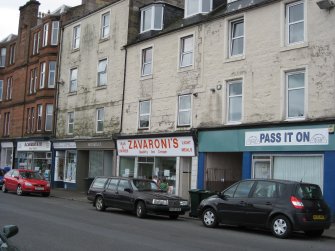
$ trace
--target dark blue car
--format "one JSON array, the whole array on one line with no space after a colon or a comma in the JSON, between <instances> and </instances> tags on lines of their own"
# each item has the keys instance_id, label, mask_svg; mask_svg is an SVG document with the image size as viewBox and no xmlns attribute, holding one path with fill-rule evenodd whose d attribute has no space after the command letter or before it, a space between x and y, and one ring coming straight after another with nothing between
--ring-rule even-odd
<instances>
[{"instance_id":1,"label":"dark blue car","mask_svg":"<svg viewBox=\"0 0 335 251\"><path fill-rule=\"evenodd\" d=\"M2 188L3 182L3 176L5 175L5 171L2 169L0 169L0 188Z\"/></svg>"}]
</instances>

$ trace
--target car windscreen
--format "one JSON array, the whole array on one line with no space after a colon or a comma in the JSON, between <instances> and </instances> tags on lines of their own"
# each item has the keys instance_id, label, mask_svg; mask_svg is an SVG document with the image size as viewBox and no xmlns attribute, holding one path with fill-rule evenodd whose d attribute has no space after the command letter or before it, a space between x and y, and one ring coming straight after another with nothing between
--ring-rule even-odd
<instances>
[{"instance_id":1,"label":"car windscreen","mask_svg":"<svg viewBox=\"0 0 335 251\"><path fill-rule=\"evenodd\" d=\"M300 199L304 199L306 200L311 199L315 199L317 200L322 199L322 193L320 188L318 185L310 184L299 184L297 187L296 192L296 196Z\"/></svg>"},{"instance_id":2,"label":"car windscreen","mask_svg":"<svg viewBox=\"0 0 335 251\"><path fill-rule=\"evenodd\" d=\"M20 172L20 175L22 178L29 179L44 180L44 178L37 172Z\"/></svg>"},{"instance_id":3,"label":"car windscreen","mask_svg":"<svg viewBox=\"0 0 335 251\"><path fill-rule=\"evenodd\" d=\"M137 179L133 180L133 184L135 189L139 191L158 191L160 190L156 183L154 181L146 180L135 180Z\"/></svg>"}]
</instances>

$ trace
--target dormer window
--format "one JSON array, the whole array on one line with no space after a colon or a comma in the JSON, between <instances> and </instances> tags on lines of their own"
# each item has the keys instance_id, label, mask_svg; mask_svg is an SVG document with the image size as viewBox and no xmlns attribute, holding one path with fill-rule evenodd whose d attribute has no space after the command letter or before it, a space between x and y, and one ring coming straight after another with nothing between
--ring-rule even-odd
<instances>
[{"instance_id":1,"label":"dormer window","mask_svg":"<svg viewBox=\"0 0 335 251\"><path fill-rule=\"evenodd\" d=\"M189 17L198 14L204 14L208 13L212 10L213 6L213 1L211 0L185 0L185 17Z\"/></svg>"},{"instance_id":2,"label":"dormer window","mask_svg":"<svg viewBox=\"0 0 335 251\"><path fill-rule=\"evenodd\" d=\"M161 5L156 4L154 5L148 6L141 10L141 33L151 30L162 30L163 24L163 6Z\"/></svg>"}]
</instances>

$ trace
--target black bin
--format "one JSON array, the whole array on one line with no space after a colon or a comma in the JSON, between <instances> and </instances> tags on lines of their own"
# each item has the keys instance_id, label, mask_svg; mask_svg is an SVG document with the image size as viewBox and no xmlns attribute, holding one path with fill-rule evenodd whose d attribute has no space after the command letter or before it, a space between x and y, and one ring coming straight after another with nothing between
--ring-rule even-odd
<instances>
[{"instance_id":1,"label":"black bin","mask_svg":"<svg viewBox=\"0 0 335 251\"><path fill-rule=\"evenodd\" d=\"M196 189L191 189L193 190L189 190L190 198L191 209L189 215L189 216L194 217L198 217L197 210L197 209L199 205L202 200L207 198L217 193L208 190Z\"/></svg>"}]
</instances>

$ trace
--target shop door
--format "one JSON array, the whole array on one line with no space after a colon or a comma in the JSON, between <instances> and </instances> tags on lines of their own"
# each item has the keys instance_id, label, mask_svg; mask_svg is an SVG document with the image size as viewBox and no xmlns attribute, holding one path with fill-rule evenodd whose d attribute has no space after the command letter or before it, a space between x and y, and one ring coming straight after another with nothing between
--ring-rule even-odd
<instances>
[{"instance_id":1,"label":"shop door","mask_svg":"<svg viewBox=\"0 0 335 251\"><path fill-rule=\"evenodd\" d=\"M154 158L139 157L138 160L138 168L137 177L140 178L148 179L152 178L153 174L154 162Z\"/></svg>"},{"instance_id":2,"label":"shop door","mask_svg":"<svg viewBox=\"0 0 335 251\"><path fill-rule=\"evenodd\" d=\"M180 187L179 194L182 198L187 199L189 198L189 191L191 188L191 167L192 159L190 158L180 158Z\"/></svg>"},{"instance_id":3,"label":"shop door","mask_svg":"<svg viewBox=\"0 0 335 251\"><path fill-rule=\"evenodd\" d=\"M262 160L254 160L253 167L254 165L254 172L253 177L255 178L259 178L270 179L271 177L271 163L270 159L266 160L266 159Z\"/></svg>"}]
</instances>

